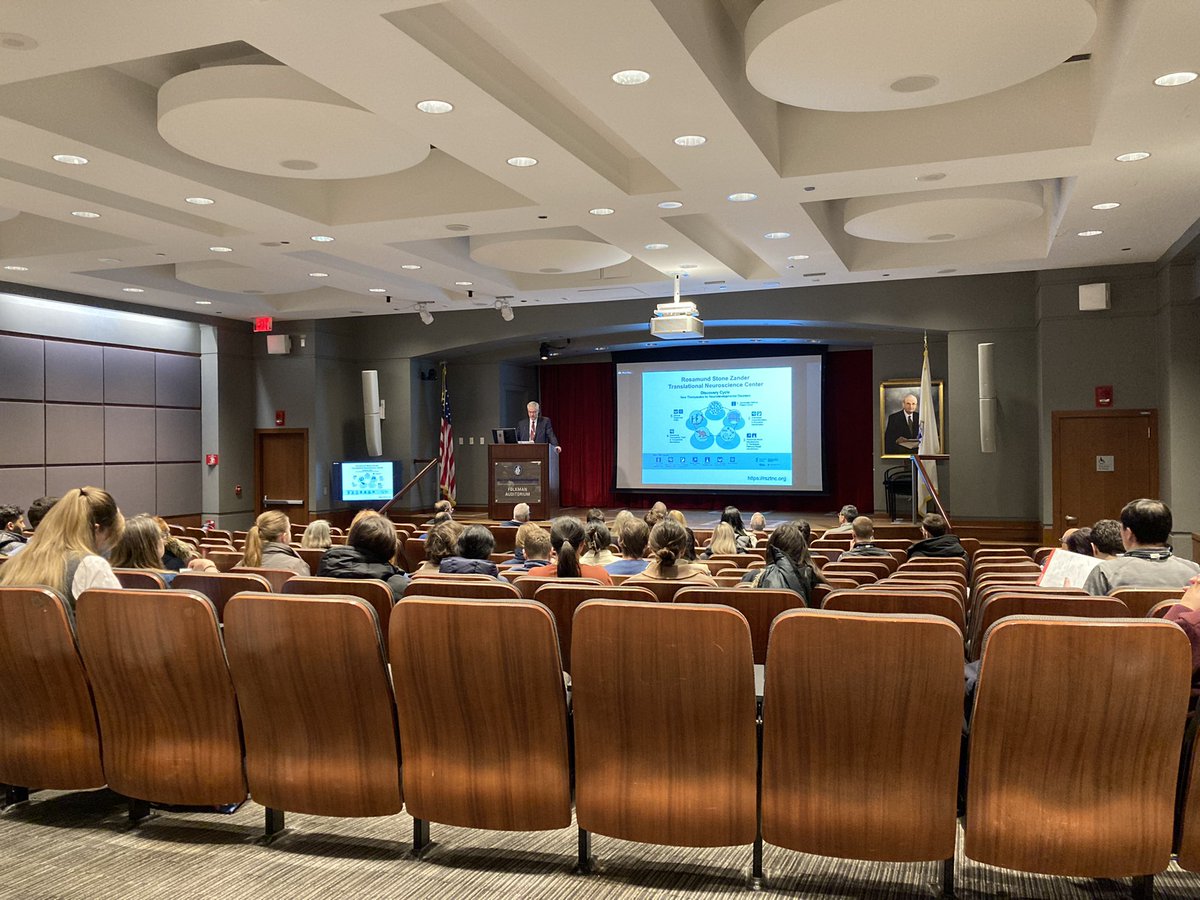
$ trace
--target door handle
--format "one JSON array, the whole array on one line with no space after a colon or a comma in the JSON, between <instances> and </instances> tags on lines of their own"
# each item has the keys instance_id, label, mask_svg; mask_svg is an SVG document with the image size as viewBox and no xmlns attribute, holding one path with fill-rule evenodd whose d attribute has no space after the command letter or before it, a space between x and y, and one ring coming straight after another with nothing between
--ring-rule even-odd
<instances>
[{"instance_id":1,"label":"door handle","mask_svg":"<svg viewBox=\"0 0 1200 900\"><path fill-rule=\"evenodd\" d=\"M304 501L300 499L277 499L273 500L264 495L263 500L263 504L294 506L302 506Z\"/></svg>"}]
</instances>

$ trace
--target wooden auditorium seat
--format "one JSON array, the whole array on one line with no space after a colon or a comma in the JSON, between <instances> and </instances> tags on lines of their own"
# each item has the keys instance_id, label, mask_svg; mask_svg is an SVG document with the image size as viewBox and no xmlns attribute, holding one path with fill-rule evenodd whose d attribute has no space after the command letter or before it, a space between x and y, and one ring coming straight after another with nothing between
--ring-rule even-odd
<instances>
[{"instance_id":1,"label":"wooden auditorium seat","mask_svg":"<svg viewBox=\"0 0 1200 900\"><path fill-rule=\"evenodd\" d=\"M761 849L757 844L756 780L757 776L756 698L751 634L745 618L735 610L713 605L592 600L582 605L575 614L573 645L573 702L576 756L576 812L581 866L589 862L590 832L643 843L698 847L756 844L755 875L761 875Z\"/></svg>"},{"instance_id":2,"label":"wooden auditorium seat","mask_svg":"<svg viewBox=\"0 0 1200 900\"><path fill-rule=\"evenodd\" d=\"M76 644L72 612L63 597L49 588L0 587L0 783L7 786L6 803L27 799L30 788L77 790L99 788L105 784L99 730L88 678Z\"/></svg>"},{"instance_id":3,"label":"wooden auditorium seat","mask_svg":"<svg viewBox=\"0 0 1200 900\"><path fill-rule=\"evenodd\" d=\"M1001 619L1011 616L1050 616L1097 619L1112 619L1127 618L1131 615L1124 603L1111 597L1098 597L1087 595L1064 595L1047 592L1014 592L995 593L978 609L972 621L969 659L979 659L988 630Z\"/></svg>"},{"instance_id":4,"label":"wooden auditorium seat","mask_svg":"<svg viewBox=\"0 0 1200 900\"><path fill-rule=\"evenodd\" d=\"M242 713L246 754L246 775L252 797L266 808L266 832L272 835L284 827L284 811L343 817L392 815L403 807L395 702L377 617L369 602L355 597L307 597L270 593L241 593L228 602L224 635L232 678Z\"/></svg>"},{"instance_id":5,"label":"wooden auditorium seat","mask_svg":"<svg viewBox=\"0 0 1200 900\"><path fill-rule=\"evenodd\" d=\"M750 628L755 665L761 665L766 663L768 641L772 623L778 615L788 610L805 608L804 598L798 593L788 589L759 589L715 588L704 586L684 586L674 594L673 603L718 604L735 608L745 617Z\"/></svg>"},{"instance_id":6,"label":"wooden auditorium seat","mask_svg":"<svg viewBox=\"0 0 1200 900\"><path fill-rule=\"evenodd\" d=\"M244 556L243 551L227 550L211 549L202 554L215 564L219 572L226 573L232 571L234 567L239 566Z\"/></svg>"},{"instance_id":7,"label":"wooden auditorium seat","mask_svg":"<svg viewBox=\"0 0 1200 900\"><path fill-rule=\"evenodd\" d=\"M327 550L319 548L297 548L296 552L305 563L309 566L310 571L314 576L318 572L321 560Z\"/></svg>"},{"instance_id":8,"label":"wooden auditorium seat","mask_svg":"<svg viewBox=\"0 0 1200 900\"><path fill-rule=\"evenodd\" d=\"M891 557L847 556L843 555L836 563L830 563L826 568L834 572L846 570L875 573L878 580L887 577L898 569L897 565Z\"/></svg>"},{"instance_id":9,"label":"wooden auditorium seat","mask_svg":"<svg viewBox=\"0 0 1200 900\"><path fill-rule=\"evenodd\" d=\"M745 553L723 554L714 554L708 559L726 562L729 567L736 568L746 568L751 563L764 557L746 551Z\"/></svg>"},{"instance_id":10,"label":"wooden auditorium seat","mask_svg":"<svg viewBox=\"0 0 1200 900\"><path fill-rule=\"evenodd\" d=\"M1134 878L1134 896L1150 897L1153 877L1170 863L1177 774L1191 679L1190 646L1184 632L1172 624L1155 620L1103 620L1015 617L998 623L986 634L972 720L964 853L973 860L1009 869L1079 878Z\"/></svg>"},{"instance_id":11,"label":"wooden auditorium seat","mask_svg":"<svg viewBox=\"0 0 1200 900\"><path fill-rule=\"evenodd\" d=\"M85 590L77 601L77 628L80 652L90 677L103 739L102 758L109 788L131 799L130 818L136 821L149 813L149 802L182 805L227 805L243 803L247 795L238 707L227 664L215 607L207 597L190 590Z\"/></svg>"},{"instance_id":12,"label":"wooden auditorium seat","mask_svg":"<svg viewBox=\"0 0 1200 900\"><path fill-rule=\"evenodd\" d=\"M433 581L479 582L485 583L497 580L489 575L482 573L446 573L430 571L418 571L411 574L412 580Z\"/></svg>"},{"instance_id":13,"label":"wooden auditorium seat","mask_svg":"<svg viewBox=\"0 0 1200 900\"><path fill-rule=\"evenodd\" d=\"M415 596L440 597L459 599L490 599L494 600L517 599L521 596L512 584L488 577L485 581L423 578L411 580L404 590L404 598Z\"/></svg>"},{"instance_id":14,"label":"wooden auditorium seat","mask_svg":"<svg viewBox=\"0 0 1200 900\"><path fill-rule=\"evenodd\" d=\"M270 582L261 576L253 573L200 573L188 571L181 571L172 582L171 588L175 589L196 591L205 596L214 604L219 621L223 621L224 608L229 600L238 593L246 591L255 592L272 590Z\"/></svg>"},{"instance_id":15,"label":"wooden auditorium seat","mask_svg":"<svg viewBox=\"0 0 1200 900\"><path fill-rule=\"evenodd\" d=\"M609 586L590 583L580 584L577 579L555 579L538 588L534 596L535 600L545 605L550 611L556 624L560 653L564 671L571 672L571 653L572 631L574 613L581 604L591 599L601 598L630 601L657 602L656 596L649 589L635 585L619 586Z\"/></svg>"},{"instance_id":16,"label":"wooden auditorium seat","mask_svg":"<svg viewBox=\"0 0 1200 900\"><path fill-rule=\"evenodd\" d=\"M782 614L772 627L763 702L762 831L764 841L801 852L841 858L881 861L942 861L945 893L952 896L956 830L956 797L963 705L962 633L940 616L867 615L800 610Z\"/></svg>"},{"instance_id":17,"label":"wooden auditorium seat","mask_svg":"<svg viewBox=\"0 0 1200 900\"><path fill-rule=\"evenodd\" d=\"M338 595L358 597L368 602L375 610L385 642L385 647L388 633L387 628L394 601L391 589L385 582L374 579L352 579L294 576L285 583L282 593L292 595L321 596Z\"/></svg>"},{"instance_id":18,"label":"wooden auditorium seat","mask_svg":"<svg viewBox=\"0 0 1200 900\"><path fill-rule=\"evenodd\" d=\"M965 578L967 570L967 563L965 559L955 558L916 557L904 561L898 570L903 571L928 572L952 572L961 573Z\"/></svg>"},{"instance_id":19,"label":"wooden auditorium seat","mask_svg":"<svg viewBox=\"0 0 1200 900\"><path fill-rule=\"evenodd\" d=\"M1111 591L1110 596L1125 603L1132 616L1145 617L1158 603L1168 600L1177 600L1183 596L1185 588L1181 587L1177 589L1129 588L1121 588Z\"/></svg>"},{"instance_id":20,"label":"wooden auditorium seat","mask_svg":"<svg viewBox=\"0 0 1200 900\"><path fill-rule=\"evenodd\" d=\"M1174 599L1167 599L1159 602L1145 613L1145 617L1150 618L1164 618L1168 610L1174 606L1178 605L1178 601Z\"/></svg>"},{"instance_id":21,"label":"wooden auditorium seat","mask_svg":"<svg viewBox=\"0 0 1200 900\"><path fill-rule=\"evenodd\" d=\"M511 552L515 547L516 532L520 526L492 525L487 525L488 529L492 533L495 543L494 549L498 552Z\"/></svg>"},{"instance_id":22,"label":"wooden auditorium seat","mask_svg":"<svg viewBox=\"0 0 1200 900\"><path fill-rule=\"evenodd\" d=\"M230 572L234 574L253 574L265 578L271 586L271 590L275 592L281 592L285 583L296 574L290 570L265 567L235 566Z\"/></svg>"},{"instance_id":23,"label":"wooden auditorium seat","mask_svg":"<svg viewBox=\"0 0 1200 900\"><path fill-rule=\"evenodd\" d=\"M525 600L488 601L418 598L400 602L392 616L390 650L403 754L403 787L407 810L414 820L414 850L419 852L429 843L429 822L479 829L533 831L564 828L571 823L571 799L566 699L554 619L544 606Z\"/></svg>"},{"instance_id":24,"label":"wooden auditorium seat","mask_svg":"<svg viewBox=\"0 0 1200 900\"><path fill-rule=\"evenodd\" d=\"M114 568L113 571L120 583L122 588L136 590L164 590L168 587L163 577L156 572L143 569Z\"/></svg>"},{"instance_id":25,"label":"wooden auditorium seat","mask_svg":"<svg viewBox=\"0 0 1200 900\"><path fill-rule=\"evenodd\" d=\"M522 574L513 581L513 585L516 589L521 599L533 600L538 589L547 584L558 584L564 581L574 584L588 584L600 586L601 582L597 579L591 578L580 578L560 579L556 577L530 576L532 575Z\"/></svg>"},{"instance_id":26,"label":"wooden auditorium seat","mask_svg":"<svg viewBox=\"0 0 1200 900\"><path fill-rule=\"evenodd\" d=\"M932 590L912 590L894 591L885 586L873 585L850 591L834 591L823 600L821 609L840 612L872 613L893 615L904 614L921 614L944 618L953 623L960 633L965 633L966 627L964 608L959 597L951 592Z\"/></svg>"}]
</instances>

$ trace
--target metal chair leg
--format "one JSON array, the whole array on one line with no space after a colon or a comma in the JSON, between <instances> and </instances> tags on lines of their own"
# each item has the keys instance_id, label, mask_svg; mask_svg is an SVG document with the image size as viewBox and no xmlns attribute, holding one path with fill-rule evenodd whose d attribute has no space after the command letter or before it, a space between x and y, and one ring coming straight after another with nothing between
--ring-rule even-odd
<instances>
[{"instance_id":1,"label":"metal chair leg","mask_svg":"<svg viewBox=\"0 0 1200 900\"><path fill-rule=\"evenodd\" d=\"M942 862L942 897L951 898L955 897L955 858L952 856Z\"/></svg>"},{"instance_id":2,"label":"metal chair leg","mask_svg":"<svg viewBox=\"0 0 1200 900\"><path fill-rule=\"evenodd\" d=\"M431 844L430 829L430 824L428 820L413 818L413 843L412 848L413 856L417 858L421 857Z\"/></svg>"},{"instance_id":3,"label":"metal chair leg","mask_svg":"<svg viewBox=\"0 0 1200 900\"><path fill-rule=\"evenodd\" d=\"M148 801L131 798L129 799L128 814L129 822L133 825L137 825L150 816L150 804Z\"/></svg>"},{"instance_id":4,"label":"metal chair leg","mask_svg":"<svg viewBox=\"0 0 1200 900\"><path fill-rule=\"evenodd\" d=\"M752 866L749 883L750 890L761 891L767 887L763 867L763 841L760 828L752 848Z\"/></svg>"},{"instance_id":5,"label":"metal chair leg","mask_svg":"<svg viewBox=\"0 0 1200 900\"><path fill-rule=\"evenodd\" d=\"M12 785L8 785L5 791L5 807L19 803L28 801L30 792L28 788Z\"/></svg>"},{"instance_id":6,"label":"metal chair leg","mask_svg":"<svg viewBox=\"0 0 1200 900\"><path fill-rule=\"evenodd\" d=\"M1133 900L1150 900L1153 896L1153 889L1154 875L1133 876L1132 883L1132 894Z\"/></svg>"},{"instance_id":7,"label":"metal chair leg","mask_svg":"<svg viewBox=\"0 0 1200 900\"><path fill-rule=\"evenodd\" d=\"M577 862L573 872L578 875L589 875L595 872L594 862L591 851L590 833L579 827L578 832L578 851Z\"/></svg>"},{"instance_id":8,"label":"metal chair leg","mask_svg":"<svg viewBox=\"0 0 1200 900\"><path fill-rule=\"evenodd\" d=\"M265 810L265 821L264 832L266 837L274 836L284 830L285 824L285 811L268 807Z\"/></svg>"}]
</instances>

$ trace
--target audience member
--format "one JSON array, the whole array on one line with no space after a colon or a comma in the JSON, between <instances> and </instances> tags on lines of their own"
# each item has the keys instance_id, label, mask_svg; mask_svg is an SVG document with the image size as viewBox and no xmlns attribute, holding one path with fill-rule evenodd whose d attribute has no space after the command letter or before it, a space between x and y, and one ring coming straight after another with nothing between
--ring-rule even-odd
<instances>
[{"instance_id":1,"label":"audience member","mask_svg":"<svg viewBox=\"0 0 1200 900\"><path fill-rule=\"evenodd\" d=\"M453 508L453 504L447 499L439 499L433 506L433 515L430 521L424 524L431 526L452 518Z\"/></svg>"},{"instance_id":2,"label":"audience member","mask_svg":"<svg viewBox=\"0 0 1200 900\"><path fill-rule=\"evenodd\" d=\"M736 542L733 527L727 522L721 521L714 529L713 534L708 546L701 554L701 558L708 559L718 555L728 555L740 553L740 549Z\"/></svg>"},{"instance_id":3,"label":"audience member","mask_svg":"<svg viewBox=\"0 0 1200 900\"><path fill-rule=\"evenodd\" d=\"M193 545L181 540L175 535L171 533L169 525L166 520L161 517L153 517L163 539L164 549L162 560L165 569L177 572L185 568L192 568L192 561L203 559L198 549ZM201 570L207 570L206 566Z\"/></svg>"},{"instance_id":4,"label":"audience member","mask_svg":"<svg viewBox=\"0 0 1200 900\"><path fill-rule=\"evenodd\" d=\"M766 523L765 516L760 512L756 512L751 515L749 525L749 529L754 532L764 532L766 528Z\"/></svg>"},{"instance_id":5,"label":"audience member","mask_svg":"<svg viewBox=\"0 0 1200 900\"><path fill-rule=\"evenodd\" d=\"M489 559L495 547L494 536L486 526L479 524L472 524L464 529L457 539L455 555L442 559L439 566L439 571L444 574L484 574L499 579L498 566Z\"/></svg>"},{"instance_id":6,"label":"audience member","mask_svg":"<svg viewBox=\"0 0 1200 900\"><path fill-rule=\"evenodd\" d=\"M577 519L567 516L560 516L551 523L551 544L554 555L552 563L546 566L531 568L527 574L542 577L556 577L560 578L583 577L595 578L605 584L612 584L612 580L608 572L600 566L580 564L579 557L585 544L586 538L584 527Z\"/></svg>"},{"instance_id":7,"label":"audience member","mask_svg":"<svg viewBox=\"0 0 1200 900\"><path fill-rule=\"evenodd\" d=\"M524 559L516 565L508 567L505 571L526 574L533 569L550 565L551 549L550 533L534 523L526 523L518 530L518 538L524 549Z\"/></svg>"},{"instance_id":8,"label":"audience member","mask_svg":"<svg viewBox=\"0 0 1200 900\"><path fill-rule=\"evenodd\" d=\"M767 543L767 563L765 567L748 572L742 579L742 583L755 588L770 589L790 589L803 596L806 606L811 602L813 584L821 579L811 564L801 529L795 522L787 522L778 526L769 537Z\"/></svg>"},{"instance_id":9,"label":"audience member","mask_svg":"<svg viewBox=\"0 0 1200 900\"><path fill-rule=\"evenodd\" d=\"M1091 528L1084 527L1069 529L1063 536L1061 543L1061 548L1070 552L1088 556L1092 556L1091 539Z\"/></svg>"},{"instance_id":10,"label":"audience member","mask_svg":"<svg viewBox=\"0 0 1200 900\"><path fill-rule=\"evenodd\" d=\"M842 553L841 558L858 556L863 557L890 557L889 551L876 545L874 541L873 520L865 516L856 516L852 521L852 533L850 549Z\"/></svg>"},{"instance_id":11,"label":"audience member","mask_svg":"<svg viewBox=\"0 0 1200 900\"><path fill-rule=\"evenodd\" d=\"M585 527L585 551L579 559L582 564L606 567L620 558L611 551L612 538L610 533L603 521L593 521L588 522Z\"/></svg>"},{"instance_id":12,"label":"audience member","mask_svg":"<svg viewBox=\"0 0 1200 900\"><path fill-rule=\"evenodd\" d=\"M1188 588L1178 603L1167 610L1164 618L1179 625L1188 637L1191 647L1193 674L1193 699L1200 695L1200 576L1191 578ZM1193 752L1200 752L1199 748Z\"/></svg>"},{"instance_id":13,"label":"audience member","mask_svg":"<svg viewBox=\"0 0 1200 900\"><path fill-rule=\"evenodd\" d=\"M327 520L317 519L307 525L300 541L301 548L312 549L329 549L333 543L330 528L330 524Z\"/></svg>"},{"instance_id":14,"label":"audience member","mask_svg":"<svg viewBox=\"0 0 1200 900\"><path fill-rule=\"evenodd\" d=\"M452 521L452 516L450 512L442 511L438 511L433 517L427 525L431 527L447 522Z\"/></svg>"},{"instance_id":15,"label":"audience member","mask_svg":"<svg viewBox=\"0 0 1200 900\"><path fill-rule=\"evenodd\" d=\"M388 585L396 602L402 597L409 580L408 576L392 562L397 546L397 536L393 522L379 514L374 512L351 523L346 545L331 545L321 557L317 574L322 577L353 579L368 579L382 581Z\"/></svg>"},{"instance_id":16,"label":"audience member","mask_svg":"<svg viewBox=\"0 0 1200 900\"><path fill-rule=\"evenodd\" d=\"M694 531L689 526L685 515L681 510L673 509L667 513L668 518L672 519L685 528L688 537L687 546L682 557L685 561L694 562L697 558L697 545Z\"/></svg>"},{"instance_id":17,"label":"audience member","mask_svg":"<svg viewBox=\"0 0 1200 900\"><path fill-rule=\"evenodd\" d=\"M1092 570L1084 584L1084 590L1093 595L1108 595L1113 590L1124 587L1165 588L1184 587L1200 570L1200 564L1174 556L1168 542L1172 525L1172 514L1166 504L1156 499L1139 499L1127 503L1120 513L1121 535L1125 552L1123 556L1103 561Z\"/></svg>"},{"instance_id":18,"label":"audience member","mask_svg":"<svg viewBox=\"0 0 1200 900\"><path fill-rule=\"evenodd\" d=\"M124 519L111 495L102 489L89 486L68 491L49 511L24 550L0 567L0 586L48 586L60 592L73 609L77 596L89 588L119 588L120 584L104 555L110 552L119 541L124 527Z\"/></svg>"},{"instance_id":19,"label":"audience member","mask_svg":"<svg viewBox=\"0 0 1200 900\"><path fill-rule=\"evenodd\" d=\"M1124 548L1121 537L1121 523L1114 519L1101 519L1092 526L1091 533L1092 555L1103 560L1112 559L1124 553Z\"/></svg>"},{"instance_id":20,"label":"audience member","mask_svg":"<svg viewBox=\"0 0 1200 900\"><path fill-rule=\"evenodd\" d=\"M615 516L611 532L619 541L623 526L627 521L638 518L634 514L627 509L621 509Z\"/></svg>"},{"instance_id":21,"label":"audience member","mask_svg":"<svg viewBox=\"0 0 1200 900\"><path fill-rule=\"evenodd\" d=\"M827 530L824 534L832 534L847 533L852 531L852 524L855 519L859 517L859 513L855 505L847 504L841 508L838 514L838 524L834 527Z\"/></svg>"},{"instance_id":22,"label":"audience member","mask_svg":"<svg viewBox=\"0 0 1200 900\"><path fill-rule=\"evenodd\" d=\"M528 522L530 517L530 508L528 503L522 502L514 506L511 519L500 524L507 526L514 527L518 527Z\"/></svg>"},{"instance_id":23,"label":"audience member","mask_svg":"<svg viewBox=\"0 0 1200 900\"><path fill-rule=\"evenodd\" d=\"M631 515L624 522L618 532L618 544L622 553L622 558L604 567L612 575L635 575L645 570L649 560L644 559L650 532L644 522Z\"/></svg>"},{"instance_id":24,"label":"audience member","mask_svg":"<svg viewBox=\"0 0 1200 900\"><path fill-rule=\"evenodd\" d=\"M661 501L656 501L644 516L644 520L648 527L652 529L657 524L665 519L668 511L665 503Z\"/></svg>"},{"instance_id":25,"label":"audience member","mask_svg":"<svg viewBox=\"0 0 1200 900\"><path fill-rule=\"evenodd\" d=\"M23 549L27 542L23 532L23 510L17 505L0 505L0 555L11 556Z\"/></svg>"},{"instance_id":26,"label":"audience member","mask_svg":"<svg viewBox=\"0 0 1200 900\"><path fill-rule=\"evenodd\" d=\"M954 557L967 559L968 555L956 535L948 533L947 522L941 515L935 513L924 516L921 525L922 539L912 544L906 552L909 559L920 557Z\"/></svg>"},{"instance_id":27,"label":"audience member","mask_svg":"<svg viewBox=\"0 0 1200 900\"><path fill-rule=\"evenodd\" d=\"M716 582L705 566L688 562L682 558L686 551L688 539L686 530L672 519L665 519L652 529L649 540L650 556L649 563L643 571L630 577L626 582L631 584L643 581L681 581L701 583L715 586Z\"/></svg>"},{"instance_id":28,"label":"audience member","mask_svg":"<svg viewBox=\"0 0 1200 900\"><path fill-rule=\"evenodd\" d=\"M756 538L746 530L739 510L733 506L726 506L719 521L732 525L734 536L739 552L743 552L756 545Z\"/></svg>"},{"instance_id":29,"label":"audience member","mask_svg":"<svg viewBox=\"0 0 1200 900\"><path fill-rule=\"evenodd\" d=\"M452 520L447 520L430 528L426 535L425 546L425 559L417 569L416 573L427 572L439 572L441 560L454 556L457 552L456 547L458 538L463 530L464 526Z\"/></svg>"},{"instance_id":30,"label":"audience member","mask_svg":"<svg viewBox=\"0 0 1200 900\"><path fill-rule=\"evenodd\" d=\"M171 569L165 565L165 542L157 519L148 515L139 515L126 520L122 535L110 555L110 563L114 568L147 570L155 572L169 585L178 573L177 569ZM218 569L214 562L197 556L190 560L187 566L190 571L216 573Z\"/></svg>"},{"instance_id":31,"label":"audience member","mask_svg":"<svg viewBox=\"0 0 1200 900\"><path fill-rule=\"evenodd\" d=\"M268 510L257 517L247 536L242 563L243 566L286 570L302 576L310 575L309 567L290 545L291 526L288 517L278 510Z\"/></svg>"},{"instance_id":32,"label":"audience member","mask_svg":"<svg viewBox=\"0 0 1200 900\"><path fill-rule=\"evenodd\" d=\"M812 540L811 531L812 533L811 523L805 519L801 519L794 522L796 523L801 530L805 540L806 546L811 546Z\"/></svg>"},{"instance_id":33,"label":"audience member","mask_svg":"<svg viewBox=\"0 0 1200 900\"><path fill-rule=\"evenodd\" d=\"M54 505L59 501L60 497L50 496L44 496L32 501L26 513L26 519L30 530L36 531L41 521Z\"/></svg>"},{"instance_id":34,"label":"audience member","mask_svg":"<svg viewBox=\"0 0 1200 900\"><path fill-rule=\"evenodd\" d=\"M585 525L594 522L605 524L606 520L605 515L603 510L597 507L592 507L587 512L585 518Z\"/></svg>"}]
</instances>

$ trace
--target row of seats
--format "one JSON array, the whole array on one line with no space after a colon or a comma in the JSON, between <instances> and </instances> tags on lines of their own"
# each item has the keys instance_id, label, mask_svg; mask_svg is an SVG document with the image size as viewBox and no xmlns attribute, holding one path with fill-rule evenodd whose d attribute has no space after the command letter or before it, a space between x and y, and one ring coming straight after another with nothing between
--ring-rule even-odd
<instances>
[{"instance_id":1,"label":"row of seats","mask_svg":"<svg viewBox=\"0 0 1200 900\"><path fill-rule=\"evenodd\" d=\"M9 720L0 738L0 782L77 790L105 785L132 799L131 815L140 819L150 802L181 805L237 804L248 794L267 808L267 832L282 829L284 810L332 816L376 816L406 811L414 818L414 849L429 843L431 821L470 828L525 831L568 827L574 800L582 867L590 863L590 834L676 846L753 846L754 872L761 877L761 842L824 856L887 861L943 861L947 889L952 890L963 691L961 633L942 617L791 610L771 625L764 684L757 690L750 627L739 611L719 605L590 599L573 614L571 697L564 690L555 618L540 602L410 597L392 609L387 652L373 607L359 598L243 593L229 601L223 635L213 605L194 591L86 591L77 604L77 638L68 606L49 589L0 588L0 696ZM1016 617L988 631L971 727L966 856L987 864L1053 875L1134 879L1143 893L1172 857L1176 780L1188 703L1191 653L1183 633L1163 621ZM1196 755L1180 822L1179 864L1200 869L1200 754Z\"/></svg>"}]
</instances>

